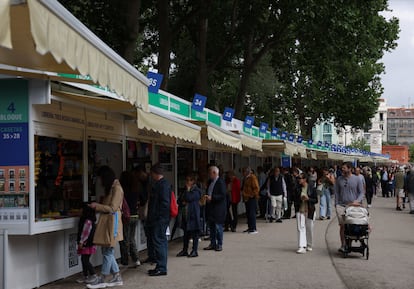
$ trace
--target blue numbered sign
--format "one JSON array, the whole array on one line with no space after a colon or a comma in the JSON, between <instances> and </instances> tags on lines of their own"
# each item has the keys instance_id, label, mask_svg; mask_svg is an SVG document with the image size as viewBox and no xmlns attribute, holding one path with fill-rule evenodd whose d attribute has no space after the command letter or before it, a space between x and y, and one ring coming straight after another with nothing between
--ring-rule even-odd
<instances>
[{"instance_id":1,"label":"blue numbered sign","mask_svg":"<svg viewBox=\"0 0 414 289\"><path fill-rule=\"evenodd\" d=\"M288 138L289 141L292 142L294 141L295 135L294 134L290 134Z\"/></svg>"},{"instance_id":2,"label":"blue numbered sign","mask_svg":"<svg viewBox=\"0 0 414 289\"><path fill-rule=\"evenodd\" d=\"M303 141L303 137L302 136L298 136L297 141L297 143L302 143Z\"/></svg>"},{"instance_id":3,"label":"blue numbered sign","mask_svg":"<svg viewBox=\"0 0 414 289\"><path fill-rule=\"evenodd\" d=\"M287 137L288 134L285 130L283 133L282 131L281 138L281 139L285 140Z\"/></svg>"},{"instance_id":4,"label":"blue numbered sign","mask_svg":"<svg viewBox=\"0 0 414 289\"><path fill-rule=\"evenodd\" d=\"M225 107L222 117L223 120L228 121L232 121L232 119L234 115L235 110L234 109L229 107Z\"/></svg>"},{"instance_id":5,"label":"blue numbered sign","mask_svg":"<svg viewBox=\"0 0 414 289\"><path fill-rule=\"evenodd\" d=\"M268 128L268 124L263 122L260 124L260 132L262 133L266 133Z\"/></svg>"},{"instance_id":6,"label":"blue numbered sign","mask_svg":"<svg viewBox=\"0 0 414 289\"><path fill-rule=\"evenodd\" d=\"M158 91L161 85L163 79L163 75L161 74L156 73L152 72L148 72L147 75L148 80L149 78L150 83L148 89L148 91L154 93L158 93Z\"/></svg>"},{"instance_id":7,"label":"blue numbered sign","mask_svg":"<svg viewBox=\"0 0 414 289\"><path fill-rule=\"evenodd\" d=\"M277 137L279 129L275 127L273 127L271 133L271 134L273 137Z\"/></svg>"},{"instance_id":8,"label":"blue numbered sign","mask_svg":"<svg viewBox=\"0 0 414 289\"><path fill-rule=\"evenodd\" d=\"M254 117L250 116L246 116L245 120L244 125L246 128L251 128L254 122Z\"/></svg>"},{"instance_id":9,"label":"blue numbered sign","mask_svg":"<svg viewBox=\"0 0 414 289\"><path fill-rule=\"evenodd\" d=\"M206 103L206 99L208 99L204 96L199 94L195 94L193 100L192 105L192 109L197 111L202 112L204 108Z\"/></svg>"}]
</instances>

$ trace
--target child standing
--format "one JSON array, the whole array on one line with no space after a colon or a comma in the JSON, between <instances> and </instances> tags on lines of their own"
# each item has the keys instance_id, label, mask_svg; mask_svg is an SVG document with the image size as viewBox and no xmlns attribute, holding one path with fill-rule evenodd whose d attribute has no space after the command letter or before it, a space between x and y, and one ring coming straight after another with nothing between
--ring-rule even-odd
<instances>
[{"instance_id":1,"label":"child standing","mask_svg":"<svg viewBox=\"0 0 414 289\"><path fill-rule=\"evenodd\" d=\"M90 256L96 253L96 247L93 243L93 239L95 231L96 225L96 215L95 210L88 206L88 202L83 204L82 214L79 221L78 228L77 242L78 244L78 254L81 255L81 260L83 272L83 277L77 280L78 283L86 283L88 284L94 282L97 278L94 267L90 262Z\"/></svg>"},{"instance_id":2,"label":"child standing","mask_svg":"<svg viewBox=\"0 0 414 289\"><path fill-rule=\"evenodd\" d=\"M198 249L199 233L201 228L200 217L200 205L199 203L201 195L201 190L196 186L195 181L195 176L192 174L186 176L186 184L185 191L181 195L179 199L179 203L181 203L184 208L182 215L182 222L181 226L184 231L183 242L183 249L177 255L177 257L181 257L185 256L190 257L198 257ZM189 241L191 238L193 241L193 246L192 250L190 254L188 254Z\"/></svg>"}]
</instances>

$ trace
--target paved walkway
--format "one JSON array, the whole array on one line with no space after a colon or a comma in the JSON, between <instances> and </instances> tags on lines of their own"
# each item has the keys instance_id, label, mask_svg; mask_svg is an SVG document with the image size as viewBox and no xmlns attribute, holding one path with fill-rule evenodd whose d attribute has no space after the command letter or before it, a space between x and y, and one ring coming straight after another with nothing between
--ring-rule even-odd
<instances>
[{"instance_id":1,"label":"paved walkway","mask_svg":"<svg viewBox=\"0 0 414 289\"><path fill-rule=\"evenodd\" d=\"M181 241L175 241L169 244L168 276L150 277L145 272L153 267L145 264L135 269L123 269L124 288L167 288L184 289L203 288L207 289L230 288L244 289L253 288L273 288L292 289L296 288L341 289L352 288L377 289L402 288L400 289L414 288L414 216L408 214L408 210L401 212L395 211L394 199L374 198L374 205L371 211L373 231L369 238L370 256L369 261L356 252L345 259L337 252L339 245L338 225L336 219L315 222L314 250L303 255L296 254L297 240L296 219L286 220L282 223L267 223L263 220L258 220L258 235L250 235L240 232L246 228L245 219L241 219L237 233L225 232L223 252L203 251L202 248L208 245L208 241L200 242L199 258L174 257L181 248ZM86 286L75 283L77 275L40 287L45 289L84 288Z\"/></svg>"}]
</instances>

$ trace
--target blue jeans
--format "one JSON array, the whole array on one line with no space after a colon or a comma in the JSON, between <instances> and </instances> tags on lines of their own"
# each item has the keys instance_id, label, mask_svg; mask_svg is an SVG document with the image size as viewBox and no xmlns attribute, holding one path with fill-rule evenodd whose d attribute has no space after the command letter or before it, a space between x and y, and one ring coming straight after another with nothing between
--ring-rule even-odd
<instances>
[{"instance_id":1,"label":"blue jeans","mask_svg":"<svg viewBox=\"0 0 414 289\"><path fill-rule=\"evenodd\" d=\"M214 247L221 246L222 246L223 242L223 224L217 224L213 222L209 221L210 233L210 245Z\"/></svg>"},{"instance_id":2,"label":"blue jeans","mask_svg":"<svg viewBox=\"0 0 414 289\"><path fill-rule=\"evenodd\" d=\"M144 224L144 230L147 242L147 249L148 259L152 261L155 261L155 255L153 239L153 232L152 234L153 228L151 227L149 227Z\"/></svg>"},{"instance_id":3,"label":"blue jeans","mask_svg":"<svg viewBox=\"0 0 414 289\"><path fill-rule=\"evenodd\" d=\"M157 265L156 265L155 269L160 271L163 272L167 272L167 264L168 246L168 242L166 234L166 229L167 231L168 224L157 224L151 228L153 246L155 254L155 261Z\"/></svg>"},{"instance_id":4,"label":"blue jeans","mask_svg":"<svg viewBox=\"0 0 414 289\"><path fill-rule=\"evenodd\" d=\"M114 274L119 272L119 268L114 255L114 248L112 247L101 247L101 249L103 257L103 262L101 270L101 274L104 275L109 275L110 273Z\"/></svg>"},{"instance_id":5,"label":"blue jeans","mask_svg":"<svg viewBox=\"0 0 414 289\"><path fill-rule=\"evenodd\" d=\"M320 198L320 217L330 217L331 215L331 199L330 190L328 189L323 189L322 194Z\"/></svg>"}]
</instances>

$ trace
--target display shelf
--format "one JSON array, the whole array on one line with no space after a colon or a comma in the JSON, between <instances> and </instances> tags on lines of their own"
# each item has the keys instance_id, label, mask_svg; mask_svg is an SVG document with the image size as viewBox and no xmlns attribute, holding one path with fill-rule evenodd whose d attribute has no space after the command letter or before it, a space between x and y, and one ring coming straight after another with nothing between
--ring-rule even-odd
<instances>
[{"instance_id":1,"label":"display shelf","mask_svg":"<svg viewBox=\"0 0 414 289\"><path fill-rule=\"evenodd\" d=\"M35 193L35 222L38 223L70 218L79 213L70 213L81 209L83 198L83 165L82 142L70 140L41 136L36 136L36 143L37 169Z\"/></svg>"}]
</instances>

